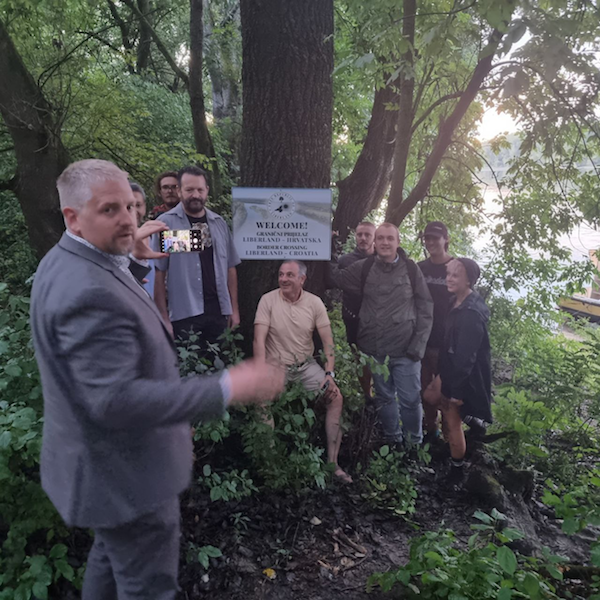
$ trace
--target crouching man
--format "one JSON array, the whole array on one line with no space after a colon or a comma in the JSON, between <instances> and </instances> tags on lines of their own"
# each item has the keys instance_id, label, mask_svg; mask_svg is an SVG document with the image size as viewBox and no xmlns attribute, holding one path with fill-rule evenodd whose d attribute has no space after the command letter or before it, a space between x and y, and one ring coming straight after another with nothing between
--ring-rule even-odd
<instances>
[{"instance_id":1,"label":"crouching man","mask_svg":"<svg viewBox=\"0 0 600 600\"><path fill-rule=\"evenodd\" d=\"M283 262L278 273L279 288L263 295L258 306L254 323L254 359L286 366L286 381L300 381L307 391L325 390L324 394L327 407L326 418L327 453L328 462L336 466L334 473L340 480L351 484L352 478L338 466L338 456L342 435L340 424L343 402L343 398L335 382L334 366L335 362L333 338L329 319L324 305L319 297L302 289L306 279L306 265L299 261L292 260ZM317 330L323 345L327 362L325 372L314 360L313 331Z\"/></svg>"}]
</instances>

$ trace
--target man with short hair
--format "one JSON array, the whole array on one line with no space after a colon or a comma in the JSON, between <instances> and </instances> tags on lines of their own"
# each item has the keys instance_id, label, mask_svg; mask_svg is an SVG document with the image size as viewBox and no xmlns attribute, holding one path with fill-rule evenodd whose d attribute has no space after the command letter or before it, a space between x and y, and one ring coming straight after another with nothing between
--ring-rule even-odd
<instances>
[{"instance_id":1,"label":"man with short hair","mask_svg":"<svg viewBox=\"0 0 600 600\"><path fill-rule=\"evenodd\" d=\"M157 200L161 203L154 207L151 211L150 215L153 220L162 214L169 211L179 203L178 184L177 172L173 171L165 171L158 176L155 183L155 192Z\"/></svg>"},{"instance_id":2,"label":"man with short hair","mask_svg":"<svg viewBox=\"0 0 600 600\"><path fill-rule=\"evenodd\" d=\"M452 257L448 252L449 244L449 236L447 226L442 221L430 221L426 226L423 235L424 245L430 257L417 263L424 276L433 301L433 324L422 361L421 378L422 393L439 373L438 363L440 349L443 345L446 319L450 309L450 299L451 295L446 285L446 268ZM431 442L436 441L439 434L437 427L438 410L430 404L423 402L425 431L427 440Z\"/></svg>"},{"instance_id":3,"label":"man with short hair","mask_svg":"<svg viewBox=\"0 0 600 600\"><path fill-rule=\"evenodd\" d=\"M178 174L181 203L158 218L173 230L200 229L205 246L198 252L173 253L167 258L156 261L155 301L166 322L171 325L176 338L186 339L190 331L199 335L203 346L215 343L227 327L233 328L240 324L239 316L236 266L241 262L236 251L230 229L222 217L206 208L209 189L207 172L195 166L181 168Z\"/></svg>"},{"instance_id":4,"label":"man with short hair","mask_svg":"<svg viewBox=\"0 0 600 600\"><path fill-rule=\"evenodd\" d=\"M307 391L323 390L327 406L326 420L327 454L328 462L335 465L334 475L348 484L353 480L337 464L342 435L340 424L343 402L343 398L335 382L335 360L333 336L327 311L321 299L303 289L306 278L306 265L300 261L288 260L280 265L278 278L279 288L265 294L260 299L255 317L254 340L253 350L255 359L274 363L286 367L287 381L300 381ZM326 359L325 372L314 359L313 333L316 328L321 339Z\"/></svg>"},{"instance_id":5,"label":"man with short hair","mask_svg":"<svg viewBox=\"0 0 600 600\"><path fill-rule=\"evenodd\" d=\"M67 525L93 529L96 537L88 558L82 593L83 600L132 599L174 600L177 590L180 537L179 494L189 485L192 468L191 420L221 418L227 406L273 397L283 389L283 373L268 365L247 362L215 375L180 379L177 363L177 353L156 306L132 273L145 271L139 260L161 256L151 251L143 239L166 228L154 220L136 228L133 197L126 173L106 160L85 160L69 165L56 182L67 230L57 245L42 259L35 276L31 301L31 327L44 398L44 421L41 460L41 484Z\"/></svg>"},{"instance_id":6,"label":"man with short hair","mask_svg":"<svg viewBox=\"0 0 600 600\"><path fill-rule=\"evenodd\" d=\"M372 223L364 221L358 224L355 232L356 246L353 252L341 256L338 261L339 268L344 269L358 261L374 254L374 237L376 226ZM359 314L362 300L361 295L344 292L342 306L342 318L346 328L346 336L349 343L354 353L358 340ZM362 366L362 372L358 377L361 388L367 401L371 401L371 372L367 366Z\"/></svg>"},{"instance_id":7,"label":"man with short hair","mask_svg":"<svg viewBox=\"0 0 600 600\"><path fill-rule=\"evenodd\" d=\"M431 329L433 309L433 304L422 273L399 245L399 233L397 227L390 223L383 223L375 231L375 256L361 260L342 270L332 264L331 276L336 285L345 291L363 296L359 315L358 348L382 364L388 359L389 377L374 373L375 405L386 442L395 443L405 441L411 444L419 444L422 440L422 410L420 392L420 364ZM399 416L403 424L400 429Z\"/></svg>"}]
</instances>

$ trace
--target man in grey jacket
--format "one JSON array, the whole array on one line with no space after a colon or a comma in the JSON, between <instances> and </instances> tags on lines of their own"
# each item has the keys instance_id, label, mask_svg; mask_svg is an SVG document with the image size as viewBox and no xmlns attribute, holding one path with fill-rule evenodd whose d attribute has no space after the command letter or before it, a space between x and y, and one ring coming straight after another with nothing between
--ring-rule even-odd
<instances>
[{"instance_id":1,"label":"man in grey jacket","mask_svg":"<svg viewBox=\"0 0 600 600\"><path fill-rule=\"evenodd\" d=\"M375 248L376 256L359 261L342 270L332 265L331 276L335 284L345 292L363 296L359 314L358 348L382 364L388 359L389 377L374 373L375 402L385 441L392 443L399 442L405 439L408 443L417 444L422 442L422 409L420 395L420 361L423 356L432 325L433 313L433 303L422 273L399 246L399 233L397 227L389 223L384 223L378 227L375 233Z\"/></svg>"},{"instance_id":2,"label":"man in grey jacket","mask_svg":"<svg viewBox=\"0 0 600 600\"><path fill-rule=\"evenodd\" d=\"M167 228L163 223L152 221L137 229L133 196L125 173L108 161L86 160L71 164L58 179L57 186L67 230L57 245L44 257L37 270L32 291L31 320L34 344L44 395L44 424L40 473L44 489L68 525L95 529L95 541L89 556L82 594L84 600L130 600L134 598L173 600L176 594L179 551L179 495L190 483L192 461L191 420L219 418L229 405L274 397L283 387L283 373L267 365L244 363L218 375L180 379L173 341L156 307L132 271L130 251L138 260L163 256L150 251L143 238Z\"/></svg>"}]
</instances>

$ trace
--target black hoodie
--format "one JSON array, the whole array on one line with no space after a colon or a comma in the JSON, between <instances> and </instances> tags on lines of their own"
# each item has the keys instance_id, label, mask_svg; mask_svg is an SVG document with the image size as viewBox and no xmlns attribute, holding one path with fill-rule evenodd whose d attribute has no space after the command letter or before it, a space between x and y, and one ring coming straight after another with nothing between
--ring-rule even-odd
<instances>
[{"instance_id":1,"label":"black hoodie","mask_svg":"<svg viewBox=\"0 0 600 600\"><path fill-rule=\"evenodd\" d=\"M472 292L458 307L452 308L447 316L444 341L440 355L440 374L442 385L442 392L446 397L462 400L461 414L478 417L488 422L492 423L491 402L491 358L487 324L489 317L489 310L484 301L476 292ZM454 304L454 297L450 303Z\"/></svg>"}]
</instances>

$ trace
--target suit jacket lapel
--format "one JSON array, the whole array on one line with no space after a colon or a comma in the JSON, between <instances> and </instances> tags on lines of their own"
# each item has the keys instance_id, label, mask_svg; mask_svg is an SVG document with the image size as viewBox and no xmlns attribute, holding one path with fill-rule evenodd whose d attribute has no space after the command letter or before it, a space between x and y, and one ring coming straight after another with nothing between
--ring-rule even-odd
<instances>
[{"instance_id":1,"label":"suit jacket lapel","mask_svg":"<svg viewBox=\"0 0 600 600\"><path fill-rule=\"evenodd\" d=\"M172 346L174 347L173 340L166 326L164 321L153 300L142 287L142 286L124 273L113 263L107 258L98 252L73 239L64 233L58 245L68 251L90 261L111 272L118 280L129 288L133 293L150 307L160 322Z\"/></svg>"}]
</instances>

